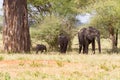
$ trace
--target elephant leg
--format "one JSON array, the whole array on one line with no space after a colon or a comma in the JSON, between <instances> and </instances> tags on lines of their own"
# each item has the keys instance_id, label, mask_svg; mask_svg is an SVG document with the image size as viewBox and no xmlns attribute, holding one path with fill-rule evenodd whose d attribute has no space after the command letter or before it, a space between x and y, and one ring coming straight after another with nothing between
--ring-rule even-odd
<instances>
[{"instance_id":1,"label":"elephant leg","mask_svg":"<svg viewBox=\"0 0 120 80\"><path fill-rule=\"evenodd\" d=\"M67 50L67 44L64 44L63 51L65 54Z\"/></svg>"},{"instance_id":2,"label":"elephant leg","mask_svg":"<svg viewBox=\"0 0 120 80\"><path fill-rule=\"evenodd\" d=\"M82 45L79 45L79 53L81 53L82 47Z\"/></svg>"},{"instance_id":3,"label":"elephant leg","mask_svg":"<svg viewBox=\"0 0 120 80\"><path fill-rule=\"evenodd\" d=\"M88 48L89 44L90 43L86 42L85 47L85 53L88 54Z\"/></svg>"},{"instance_id":4,"label":"elephant leg","mask_svg":"<svg viewBox=\"0 0 120 80\"><path fill-rule=\"evenodd\" d=\"M62 54L63 50L63 44L60 44L60 51Z\"/></svg>"},{"instance_id":5,"label":"elephant leg","mask_svg":"<svg viewBox=\"0 0 120 80\"><path fill-rule=\"evenodd\" d=\"M92 49L94 55L95 53L95 39L93 39L92 44Z\"/></svg>"},{"instance_id":6,"label":"elephant leg","mask_svg":"<svg viewBox=\"0 0 120 80\"><path fill-rule=\"evenodd\" d=\"M43 51L45 50L41 50L41 53L45 52Z\"/></svg>"},{"instance_id":7,"label":"elephant leg","mask_svg":"<svg viewBox=\"0 0 120 80\"><path fill-rule=\"evenodd\" d=\"M37 55L39 50L37 48L36 53Z\"/></svg>"},{"instance_id":8,"label":"elephant leg","mask_svg":"<svg viewBox=\"0 0 120 80\"><path fill-rule=\"evenodd\" d=\"M65 44L63 43L61 47L61 53L64 53L64 50L65 46L64 48Z\"/></svg>"},{"instance_id":9,"label":"elephant leg","mask_svg":"<svg viewBox=\"0 0 120 80\"><path fill-rule=\"evenodd\" d=\"M83 55L85 52L85 45L83 45Z\"/></svg>"},{"instance_id":10,"label":"elephant leg","mask_svg":"<svg viewBox=\"0 0 120 80\"><path fill-rule=\"evenodd\" d=\"M87 45L86 48L85 52L86 51L85 53L88 54L88 46L90 45Z\"/></svg>"},{"instance_id":11,"label":"elephant leg","mask_svg":"<svg viewBox=\"0 0 120 80\"><path fill-rule=\"evenodd\" d=\"M65 44L63 44L62 51L62 53L65 53L66 48L65 50Z\"/></svg>"},{"instance_id":12,"label":"elephant leg","mask_svg":"<svg viewBox=\"0 0 120 80\"><path fill-rule=\"evenodd\" d=\"M36 49L36 54L38 54L39 50L40 49Z\"/></svg>"}]
</instances>

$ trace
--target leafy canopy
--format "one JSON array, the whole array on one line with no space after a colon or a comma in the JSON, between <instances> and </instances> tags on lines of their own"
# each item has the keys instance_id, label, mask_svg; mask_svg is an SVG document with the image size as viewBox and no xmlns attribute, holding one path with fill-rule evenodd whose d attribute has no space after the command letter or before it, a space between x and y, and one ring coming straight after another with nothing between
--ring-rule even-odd
<instances>
[{"instance_id":1,"label":"leafy canopy","mask_svg":"<svg viewBox=\"0 0 120 80\"><path fill-rule=\"evenodd\" d=\"M93 25L100 29L101 29L102 32L105 33L103 32L107 33L110 27L114 28L115 30L119 29L120 23L120 13L119 15L120 9L119 0L104 0L106 1L101 0L97 3L95 3L93 7L95 8L92 10L95 10L95 14L91 21L90 25Z\"/></svg>"}]
</instances>

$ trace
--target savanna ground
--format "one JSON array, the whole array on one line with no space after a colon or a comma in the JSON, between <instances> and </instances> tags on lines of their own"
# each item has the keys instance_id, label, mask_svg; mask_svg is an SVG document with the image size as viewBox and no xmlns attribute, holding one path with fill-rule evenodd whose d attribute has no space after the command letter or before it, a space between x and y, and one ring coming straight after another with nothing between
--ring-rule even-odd
<instances>
[{"instance_id":1,"label":"savanna ground","mask_svg":"<svg viewBox=\"0 0 120 80\"><path fill-rule=\"evenodd\" d=\"M100 55L96 49L96 55L90 54L92 53L90 49L88 55L78 54L78 52L76 49L71 52L67 52L67 54L63 55L58 52L48 52L44 54L38 53L40 54L35 54L35 52L31 52L31 54L19 53L20 54L14 53L8 54L0 52L0 80L120 80L120 52L116 53L110 53L109 50L111 46L110 45L110 40L108 39L102 39L101 42L102 48L102 52ZM73 48L78 48L78 42L76 37L73 41ZM117 46L120 48L120 45ZM1 45L2 43L3 42L0 42Z\"/></svg>"}]
</instances>

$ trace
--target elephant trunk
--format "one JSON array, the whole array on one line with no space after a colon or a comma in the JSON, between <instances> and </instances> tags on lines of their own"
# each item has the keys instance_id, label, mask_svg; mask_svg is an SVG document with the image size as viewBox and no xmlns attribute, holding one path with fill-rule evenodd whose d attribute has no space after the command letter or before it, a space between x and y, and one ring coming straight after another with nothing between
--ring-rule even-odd
<instances>
[{"instance_id":1,"label":"elephant trunk","mask_svg":"<svg viewBox=\"0 0 120 80\"><path fill-rule=\"evenodd\" d=\"M99 52L100 54L101 52L101 47L100 36L98 36L97 39L98 46Z\"/></svg>"}]
</instances>

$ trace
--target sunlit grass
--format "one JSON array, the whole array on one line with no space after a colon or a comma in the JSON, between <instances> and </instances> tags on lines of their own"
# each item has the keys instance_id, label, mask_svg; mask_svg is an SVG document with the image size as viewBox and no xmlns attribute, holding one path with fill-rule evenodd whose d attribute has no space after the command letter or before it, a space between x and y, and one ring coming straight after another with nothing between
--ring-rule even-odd
<instances>
[{"instance_id":1,"label":"sunlit grass","mask_svg":"<svg viewBox=\"0 0 120 80\"><path fill-rule=\"evenodd\" d=\"M15 64L11 65L13 63L9 63L9 65L3 65L4 66L3 68L1 63L0 69L0 74L0 75L4 75L2 76L0 76L0 79L5 80L2 78L6 76L5 72L6 73L8 73L10 78L12 78L9 80L41 80L39 79L44 80L81 80L111 80L111 79L115 80L119 80L120 78L120 58L120 54L97 54L93 55L73 54L75 53L71 54L67 53L66 55L61 55L57 54L53 55L47 54L49 55L43 54L0 54L2 56L4 56L4 60L1 61L19 60L21 60L17 63L19 64ZM51 63L47 62L45 61L51 61ZM38 62L41 61L43 62ZM27 62L28 61L30 62ZM55 62L52 62L53 61ZM14 73L15 72L17 73Z\"/></svg>"}]
</instances>

